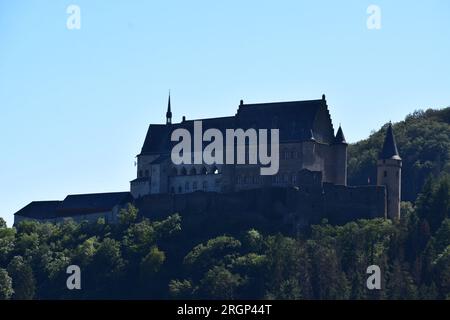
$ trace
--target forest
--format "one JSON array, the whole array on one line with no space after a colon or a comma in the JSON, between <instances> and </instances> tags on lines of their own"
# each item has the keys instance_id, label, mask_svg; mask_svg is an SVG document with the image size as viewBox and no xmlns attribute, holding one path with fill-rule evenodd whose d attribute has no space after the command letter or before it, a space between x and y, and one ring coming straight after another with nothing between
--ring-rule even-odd
<instances>
[{"instance_id":1,"label":"forest","mask_svg":"<svg viewBox=\"0 0 450 320\"><path fill-rule=\"evenodd\" d=\"M296 234L268 232L263 228L253 228L227 217L221 220L220 215L208 220L203 217L183 216L177 213L161 219L147 219L132 203L120 211L118 224L107 224L103 218L94 223L76 223L70 220L59 224L24 221L13 227L8 227L0 217L0 299L450 299L450 108L416 112L394 126L398 147L403 160L401 219L397 221L383 219L359 220L342 225L331 225L325 220ZM349 146L349 184L365 184L376 181L375 165L379 148L382 143L384 127L366 139ZM378 265L381 270L381 290L369 290L366 285L366 268L371 265ZM69 290L66 285L68 276L66 272L68 265L78 265L81 271L81 290Z\"/></svg>"}]
</instances>

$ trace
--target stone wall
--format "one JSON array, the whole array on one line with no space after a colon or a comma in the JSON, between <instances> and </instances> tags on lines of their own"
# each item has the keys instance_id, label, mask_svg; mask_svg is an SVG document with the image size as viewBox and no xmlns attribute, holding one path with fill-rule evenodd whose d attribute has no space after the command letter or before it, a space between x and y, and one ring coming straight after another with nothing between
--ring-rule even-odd
<instances>
[{"instance_id":1,"label":"stone wall","mask_svg":"<svg viewBox=\"0 0 450 320\"><path fill-rule=\"evenodd\" d=\"M330 223L339 224L362 218L368 219L379 217L385 217L385 188L381 186L367 186L351 187L329 184L322 185L308 185L297 187L274 187L262 188L225 193L207 192L199 191L187 194L171 194L149 195L136 200L135 204L143 215L152 219L159 219L174 213L187 214L227 214L231 212L235 215L258 214L262 216L277 219L285 224L289 224L293 230L312 224L320 223L325 217Z\"/></svg>"}]
</instances>

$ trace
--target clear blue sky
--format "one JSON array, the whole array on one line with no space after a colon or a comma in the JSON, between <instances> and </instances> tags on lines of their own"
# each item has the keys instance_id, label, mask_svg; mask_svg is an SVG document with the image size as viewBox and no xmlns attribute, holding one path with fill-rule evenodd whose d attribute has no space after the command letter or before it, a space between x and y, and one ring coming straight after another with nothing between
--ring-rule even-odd
<instances>
[{"instance_id":1,"label":"clear blue sky","mask_svg":"<svg viewBox=\"0 0 450 320\"><path fill-rule=\"evenodd\" d=\"M341 122L348 141L353 142L368 136L370 132L390 120L398 121L415 109L450 106L450 2L445 0L411 1L352 0L348 1L224 1L116 1L84 0L60 1L54 0L18 1L0 0L0 215L11 225L14 212L33 200L63 199L67 194L129 190L129 181L135 177L134 156L139 153L149 123L163 123L169 88L171 89L174 120L179 121L183 115L193 118L233 115L241 98L248 102L315 99L326 93L335 127ZM366 9L371 3L381 7L381 30L368 30ZM81 8L81 30L68 30L66 9L72 3Z\"/></svg>"}]
</instances>

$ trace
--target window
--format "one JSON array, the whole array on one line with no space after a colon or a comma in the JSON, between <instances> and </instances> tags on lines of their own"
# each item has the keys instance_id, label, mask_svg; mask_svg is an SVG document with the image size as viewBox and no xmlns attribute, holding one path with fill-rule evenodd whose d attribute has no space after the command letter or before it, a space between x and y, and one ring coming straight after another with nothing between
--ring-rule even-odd
<instances>
[{"instance_id":1,"label":"window","mask_svg":"<svg viewBox=\"0 0 450 320\"><path fill-rule=\"evenodd\" d=\"M203 181L203 186L202 186L204 191L206 191L208 188L208 182L207 181Z\"/></svg>"},{"instance_id":2,"label":"window","mask_svg":"<svg viewBox=\"0 0 450 320\"><path fill-rule=\"evenodd\" d=\"M148 177L149 175L149 170L145 170L145 176Z\"/></svg>"},{"instance_id":3,"label":"window","mask_svg":"<svg viewBox=\"0 0 450 320\"><path fill-rule=\"evenodd\" d=\"M197 190L198 186L197 181L194 181L193 184L193 189L194 191Z\"/></svg>"},{"instance_id":4,"label":"window","mask_svg":"<svg viewBox=\"0 0 450 320\"><path fill-rule=\"evenodd\" d=\"M291 180L292 184L296 184L297 182L297 176L294 172L291 177Z\"/></svg>"},{"instance_id":5,"label":"window","mask_svg":"<svg viewBox=\"0 0 450 320\"><path fill-rule=\"evenodd\" d=\"M141 170L139 170L139 174L138 175L139 177L143 177L143 171Z\"/></svg>"},{"instance_id":6,"label":"window","mask_svg":"<svg viewBox=\"0 0 450 320\"><path fill-rule=\"evenodd\" d=\"M183 176L187 175L187 171L185 167L184 166L181 170L181 175L185 175Z\"/></svg>"},{"instance_id":7,"label":"window","mask_svg":"<svg viewBox=\"0 0 450 320\"><path fill-rule=\"evenodd\" d=\"M182 188L180 185L178 188L178 193L182 193Z\"/></svg>"},{"instance_id":8,"label":"window","mask_svg":"<svg viewBox=\"0 0 450 320\"><path fill-rule=\"evenodd\" d=\"M193 166L193 168L191 168L190 173L190 175L196 175L196 170Z\"/></svg>"},{"instance_id":9,"label":"window","mask_svg":"<svg viewBox=\"0 0 450 320\"><path fill-rule=\"evenodd\" d=\"M387 171L384 171L383 175L385 176L383 177L387 177Z\"/></svg>"},{"instance_id":10,"label":"window","mask_svg":"<svg viewBox=\"0 0 450 320\"><path fill-rule=\"evenodd\" d=\"M185 185L185 190L186 192L189 191L189 182L186 182Z\"/></svg>"}]
</instances>

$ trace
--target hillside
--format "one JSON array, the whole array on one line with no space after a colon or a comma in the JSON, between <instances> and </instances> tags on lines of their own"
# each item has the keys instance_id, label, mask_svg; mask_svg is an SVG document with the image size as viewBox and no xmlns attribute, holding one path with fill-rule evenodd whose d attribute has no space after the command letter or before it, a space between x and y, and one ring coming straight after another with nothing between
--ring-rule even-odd
<instances>
[{"instance_id":1,"label":"hillside","mask_svg":"<svg viewBox=\"0 0 450 320\"><path fill-rule=\"evenodd\" d=\"M258 210L251 215L241 215L238 211L224 207L225 212L215 209L203 212L174 213L169 216L150 215L144 205L139 209L130 204L120 212L118 224L108 224L102 217L93 223L84 222L79 224L69 220L60 224L47 224L30 221L24 221L10 229L0 217L0 299L245 299L450 299L450 174L446 174L450 169L450 108L417 112L393 126L403 161L403 199L412 201L402 203L401 220L363 219L340 225L329 224L326 218L295 234L289 231L283 219L278 219L275 209ZM377 153L384 137L385 127L365 140L350 146L350 183L366 185L368 176L375 183ZM367 267L375 264L381 268L381 290L369 290L366 285ZM82 290L67 290L68 265L78 265L81 271Z\"/></svg>"},{"instance_id":2,"label":"hillside","mask_svg":"<svg viewBox=\"0 0 450 320\"><path fill-rule=\"evenodd\" d=\"M427 178L431 175L436 177L445 172L450 173L450 107L438 110L417 111L407 116L404 121L393 124L394 131L399 152L403 160L402 179L402 201L414 201L421 190ZM376 182L376 162L381 145L382 146L387 124L377 131L371 134L369 138L356 143L349 146L348 181L350 185L362 185Z\"/></svg>"}]
</instances>

